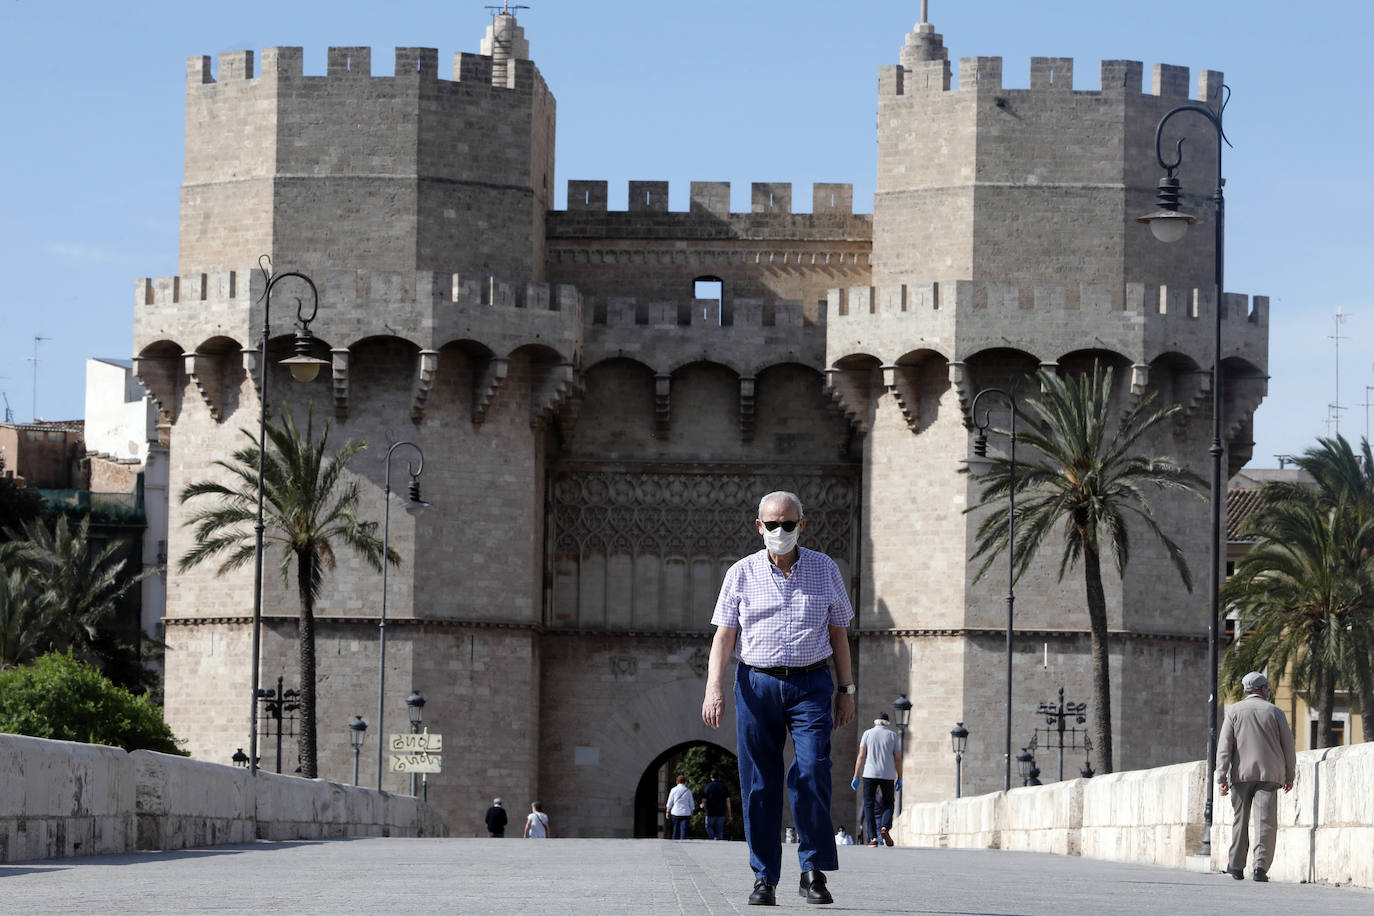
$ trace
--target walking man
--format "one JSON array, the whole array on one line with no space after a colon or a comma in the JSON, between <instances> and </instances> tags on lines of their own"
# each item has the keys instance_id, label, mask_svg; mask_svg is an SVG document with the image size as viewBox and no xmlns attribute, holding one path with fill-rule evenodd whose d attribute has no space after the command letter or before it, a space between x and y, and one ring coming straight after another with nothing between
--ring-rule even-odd
<instances>
[{"instance_id":1,"label":"walking man","mask_svg":"<svg viewBox=\"0 0 1374 916\"><path fill-rule=\"evenodd\" d=\"M749 905L776 905L775 890L781 871L782 844L783 748L790 734L795 758L785 778L798 838L801 896L814 905L834 902L823 873L839 868L831 815L831 731L853 721L854 693L847 629L854 615L838 566L825 554L796 546L807 522L798 496L781 491L768 494L760 502L756 527L765 547L735 563L725 576L711 622L715 627L702 710L703 721L712 728L720 726L724 708L723 681L727 664L738 646L735 688L737 747L745 830L755 882Z\"/></svg>"},{"instance_id":2,"label":"walking man","mask_svg":"<svg viewBox=\"0 0 1374 916\"><path fill-rule=\"evenodd\" d=\"M851 788L858 789L862 778L864 825L870 848L878 846L880 837L883 844L890 847L893 843L890 832L894 807L894 789L899 791L901 787L900 775L902 758L898 735L887 727L890 719L884 710L876 715L872 727L861 736Z\"/></svg>"},{"instance_id":3,"label":"walking man","mask_svg":"<svg viewBox=\"0 0 1374 916\"><path fill-rule=\"evenodd\" d=\"M1269 683L1263 673L1250 672L1241 680L1245 698L1227 709L1218 742L1215 770L1221 796L1231 794L1233 813L1232 836L1227 873L1237 880L1243 880L1249 844L1249 821L1253 810L1256 822L1253 879L1258 882L1268 881L1267 872L1273 859L1277 830L1277 791L1281 784L1285 793L1291 790L1295 778L1296 758L1292 732L1282 712L1269 701Z\"/></svg>"},{"instance_id":4,"label":"walking man","mask_svg":"<svg viewBox=\"0 0 1374 916\"><path fill-rule=\"evenodd\" d=\"M667 799L665 808L670 821L672 840L687 840L690 822L693 812L693 797L690 789L686 784L686 777L679 774L676 778L676 784L670 792Z\"/></svg>"},{"instance_id":5,"label":"walking man","mask_svg":"<svg viewBox=\"0 0 1374 916\"><path fill-rule=\"evenodd\" d=\"M508 821L507 813L503 807L501 797L493 798L492 806L486 811L485 822L489 837L498 838L504 837L504 831Z\"/></svg>"},{"instance_id":6,"label":"walking man","mask_svg":"<svg viewBox=\"0 0 1374 916\"><path fill-rule=\"evenodd\" d=\"M724 829L726 821L733 816L729 788L719 779L719 774L713 771L710 780L702 790L702 800L699 806L704 809L706 830L709 838L715 840L724 840Z\"/></svg>"}]
</instances>

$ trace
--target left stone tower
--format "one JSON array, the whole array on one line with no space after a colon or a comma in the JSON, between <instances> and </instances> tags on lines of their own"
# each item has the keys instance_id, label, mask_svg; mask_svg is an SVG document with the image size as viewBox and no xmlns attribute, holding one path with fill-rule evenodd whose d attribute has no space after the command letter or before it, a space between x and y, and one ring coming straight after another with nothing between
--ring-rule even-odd
<instances>
[{"instance_id":1,"label":"left stone tower","mask_svg":"<svg viewBox=\"0 0 1374 916\"><path fill-rule=\"evenodd\" d=\"M216 78L207 55L188 60L185 173L181 201L179 271L182 275L228 270L255 263L260 254L271 251L274 263L309 273L326 267L401 271L454 270L542 280L545 213L550 209L554 166L555 101L528 55L528 43L513 15L498 15L490 27L480 55L455 54L452 81L438 79L438 51L426 48L396 48L394 76L373 76L370 47L330 47L326 76L304 76L300 47L266 48L257 74L254 51L221 53Z\"/></svg>"},{"instance_id":2,"label":"left stone tower","mask_svg":"<svg viewBox=\"0 0 1374 916\"><path fill-rule=\"evenodd\" d=\"M397 48L393 76L373 76L369 48L329 48L326 76L304 75L301 48L266 48L256 69L254 52L238 51L189 61L179 276L137 281L135 320L136 369L159 405L161 426L171 445L166 716L192 755L223 762L248 741L253 564L219 574L217 561L175 571L193 543L190 510L175 498L193 481L231 478L213 462L231 459L264 410L274 419L290 409L298 424L332 422L328 450L352 438L369 444L348 466L359 489L359 517L381 523L388 446L407 439L424 449L424 493L436 508L416 518L392 511L388 538L403 560L388 578L385 722L377 728L380 576L341 544L315 604L319 773L345 780L354 760L341 724L361 712L370 724L361 782L372 785L378 736L407 729L405 698L414 688L427 696L426 720L457 752L430 784L429 800L448 812L486 806L492 794L531 799L537 786L539 654L548 422L571 395L584 330L577 290L544 282L546 222L554 173L555 106L514 17L501 13L490 26L480 54L455 54L451 79L440 78L436 49ZM289 351L298 285L275 290L267 353L261 352L265 280L256 266L267 253L276 272L297 271L312 277L320 293L314 349L331 367L310 383L294 383L278 363ZM269 525L263 592L262 685L298 685L295 589L278 572L282 548ZM260 732L261 767L293 772L295 741L288 737L278 762L270 725ZM392 491L405 492L407 450L395 455ZM383 788L405 792L410 777L386 771ZM266 402L258 382L264 359L269 370Z\"/></svg>"}]
</instances>

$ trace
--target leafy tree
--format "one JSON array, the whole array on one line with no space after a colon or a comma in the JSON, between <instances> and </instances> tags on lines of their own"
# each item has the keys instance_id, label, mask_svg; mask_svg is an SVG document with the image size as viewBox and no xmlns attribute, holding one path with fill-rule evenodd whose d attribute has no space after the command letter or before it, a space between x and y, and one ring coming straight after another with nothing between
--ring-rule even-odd
<instances>
[{"instance_id":1,"label":"leafy tree","mask_svg":"<svg viewBox=\"0 0 1374 916\"><path fill-rule=\"evenodd\" d=\"M0 671L0 732L121 747L126 750L146 749L171 754L187 755L162 718L162 710L145 694L140 697L114 684L93 667L66 653L47 653L28 665Z\"/></svg>"},{"instance_id":2,"label":"leafy tree","mask_svg":"<svg viewBox=\"0 0 1374 916\"><path fill-rule=\"evenodd\" d=\"M299 603L298 636L301 717L300 756L302 774L309 779L317 776L316 725L316 677L314 608L321 589L324 571L335 568L335 543L346 545L377 570L381 568L382 542L376 535L377 523L357 519L359 489L356 481L345 478L347 464L367 443L350 439L331 455L326 448L330 426L327 422L316 440L311 412L302 434L288 409L280 421L268 425L263 467L264 515L264 550L270 541L280 549L279 570L285 582L294 562ZM259 446L257 438L244 430L251 444L235 452L230 460L213 462L229 476L230 482L201 481L190 484L179 494L182 502L209 502L194 512L186 523L194 528L194 546L178 562L183 573L210 559L220 559L220 575L253 562L255 550ZM399 555L392 549L388 561L399 564Z\"/></svg>"},{"instance_id":3,"label":"leafy tree","mask_svg":"<svg viewBox=\"0 0 1374 916\"><path fill-rule=\"evenodd\" d=\"M131 649L114 644L102 627L115 615L119 599L150 573L127 573L127 559L120 556L122 545L116 541L97 547L90 537L88 517L72 524L66 515L59 515L51 528L41 520L30 521L22 527L23 538L0 544L0 571L8 575L19 572L27 587L24 591L6 587L12 601L27 595L28 608L16 608L11 614L14 625L26 620L31 642L27 651L7 660L15 664L41 650L71 650L81 659L105 669L121 665ZM32 633L36 614L36 637Z\"/></svg>"},{"instance_id":4,"label":"leafy tree","mask_svg":"<svg viewBox=\"0 0 1374 916\"><path fill-rule=\"evenodd\" d=\"M1063 538L1058 578L1082 562L1090 632L1095 707L1093 742L1098 756L1098 772L1112 773L1112 752L1107 610L1101 567L1103 550L1110 550L1119 576L1123 574L1131 553L1126 520L1131 516L1162 544L1186 587L1191 591L1191 577L1181 549L1152 519L1147 490L1176 490L1199 493L1203 481L1171 459L1137 453L1142 437L1178 412L1178 404L1150 411L1153 392L1126 409L1114 429L1110 419L1113 371L1094 364L1092 371L1069 379L1041 371L1038 375L1041 393L1016 410L1030 430L1018 435L1018 443L1029 446L1034 456L1018 460L1016 478L1016 534L1014 575L1019 578L1055 531ZM974 477L982 486L978 503L966 512L995 508L979 525L973 559L985 558L974 580L983 576L1007 545L1008 494L1011 488L1010 461L997 457L988 470Z\"/></svg>"},{"instance_id":5,"label":"leafy tree","mask_svg":"<svg viewBox=\"0 0 1374 916\"><path fill-rule=\"evenodd\" d=\"M1313 483L1274 482L1262 488L1262 509L1248 520L1243 533L1256 538L1256 546L1241 560L1224 593L1236 609L1246 635L1229 649L1222 669L1232 683L1247 670L1266 669L1280 679L1291 672L1295 688L1308 696L1318 712L1319 742L1325 747L1334 744L1333 717L1336 682L1349 684L1359 697L1366 735L1374 734L1374 533L1374 470L1367 440L1357 456L1347 439L1323 438L1296 460L1297 466L1311 475Z\"/></svg>"},{"instance_id":6,"label":"leafy tree","mask_svg":"<svg viewBox=\"0 0 1374 916\"><path fill-rule=\"evenodd\" d=\"M729 839L743 839L743 832L741 792L739 787L738 760L735 755L717 745L697 744L689 748L670 768L674 778L678 775L684 775L698 805L690 825L691 836L707 837L704 811L699 808L702 790L710 780L711 773L717 773L730 792L734 818L726 823L725 836Z\"/></svg>"}]
</instances>

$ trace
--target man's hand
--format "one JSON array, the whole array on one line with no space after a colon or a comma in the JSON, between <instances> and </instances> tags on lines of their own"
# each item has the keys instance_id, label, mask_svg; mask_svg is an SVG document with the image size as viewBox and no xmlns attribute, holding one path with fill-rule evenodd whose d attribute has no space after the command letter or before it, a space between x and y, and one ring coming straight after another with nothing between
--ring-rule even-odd
<instances>
[{"instance_id":1,"label":"man's hand","mask_svg":"<svg viewBox=\"0 0 1374 916\"><path fill-rule=\"evenodd\" d=\"M851 782L851 790L858 790L860 787L860 778L856 775Z\"/></svg>"},{"instance_id":2,"label":"man's hand","mask_svg":"<svg viewBox=\"0 0 1374 916\"><path fill-rule=\"evenodd\" d=\"M1229 784L1223 781L1223 782L1218 783L1219 790L1219 794L1224 797L1229 794Z\"/></svg>"},{"instance_id":3,"label":"man's hand","mask_svg":"<svg viewBox=\"0 0 1374 916\"><path fill-rule=\"evenodd\" d=\"M1293 784L1292 782L1283 784L1283 790L1286 794L1291 791Z\"/></svg>"},{"instance_id":4,"label":"man's hand","mask_svg":"<svg viewBox=\"0 0 1374 916\"><path fill-rule=\"evenodd\" d=\"M708 683L705 693L702 709L702 721L711 728L720 728L724 704L720 685L716 683Z\"/></svg>"},{"instance_id":5,"label":"man's hand","mask_svg":"<svg viewBox=\"0 0 1374 916\"><path fill-rule=\"evenodd\" d=\"M855 699L853 695L849 694L837 693L835 704L835 728L841 728L853 721L855 714Z\"/></svg>"}]
</instances>

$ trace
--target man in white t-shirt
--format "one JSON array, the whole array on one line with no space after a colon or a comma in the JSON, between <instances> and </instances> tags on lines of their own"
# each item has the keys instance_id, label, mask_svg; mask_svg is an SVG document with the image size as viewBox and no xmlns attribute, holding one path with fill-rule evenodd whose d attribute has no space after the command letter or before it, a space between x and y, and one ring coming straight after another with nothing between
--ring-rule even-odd
<instances>
[{"instance_id":1,"label":"man in white t-shirt","mask_svg":"<svg viewBox=\"0 0 1374 916\"><path fill-rule=\"evenodd\" d=\"M861 736L851 787L858 790L862 776L864 823L869 846L876 847L880 841L887 846L893 846L890 830L894 805L894 790L901 790L901 754L899 736L888 727L889 715L881 711L873 721L874 725Z\"/></svg>"},{"instance_id":2,"label":"man in white t-shirt","mask_svg":"<svg viewBox=\"0 0 1374 916\"><path fill-rule=\"evenodd\" d=\"M676 784L669 793L666 804L666 812L670 819L672 838L676 840L684 840L688 838L688 830L694 807L694 800L691 791L686 784L686 777L679 774L676 778Z\"/></svg>"},{"instance_id":3,"label":"man in white t-shirt","mask_svg":"<svg viewBox=\"0 0 1374 916\"><path fill-rule=\"evenodd\" d=\"M527 817L524 832L524 838L546 838L550 837L548 815L542 811L542 804L537 801L531 804L531 812Z\"/></svg>"}]
</instances>

